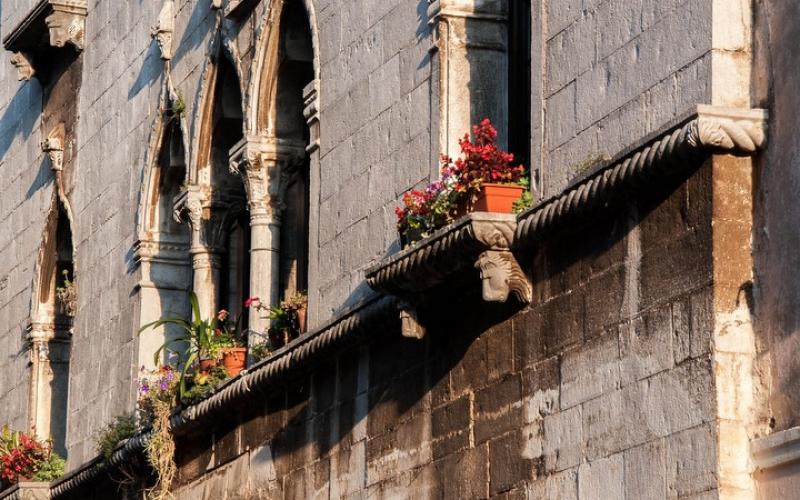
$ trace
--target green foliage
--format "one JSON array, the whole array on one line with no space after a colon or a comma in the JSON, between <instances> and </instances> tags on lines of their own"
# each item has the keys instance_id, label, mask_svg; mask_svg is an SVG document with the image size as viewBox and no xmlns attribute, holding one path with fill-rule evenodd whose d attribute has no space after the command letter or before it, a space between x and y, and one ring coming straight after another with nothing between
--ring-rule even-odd
<instances>
[{"instance_id":1,"label":"green foliage","mask_svg":"<svg viewBox=\"0 0 800 500\"><path fill-rule=\"evenodd\" d=\"M192 320L188 321L182 318L164 318L144 325L139 329L138 335L150 328L157 328L164 325L172 325L178 327L182 332L176 337L165 341L154 354L154 364L159 366L159 359L164 352L180 353L182 349L172 349L176 345L182 347L183 353L177 367L180 372L179 392L181 398L185 397L187 388L188 372L195 362L201 359L219 359L220 349L242 345L242 341L237 337L238 319L235 326L229 324L227 311L221 311L214 317L210 319L202 319L196 294L191 292L189 297L192 309Z\"/></svg>"},{"instance_id":2,"label":"green foliage","mask_svg":"<svg viewBox=\"0 0 800 500\"><path fill-rule=\"evenodd\" d=\"M108 461L117 446L123 441L135 435L138 429L135 413L129 413L114 417L110 423L109 423L95 435L95 439L96 451L104 456Z\"/></svg>"},{"instance_id":3,"label":"green foliage","mask_svg":"<svg viewBox=\"0 0 800 500\"><path fill-rule=\"evenodd\" d=\"M176 98L171 102L171 106L167 110L170 115L178 117L181 116L185 113L186 109L186 105L184 100L181 94L178 94Z\"/></svg>"},{"instance_id":4,"label":"green foliage","mask_svg":"<svg viewBox=\"0 0 800 500\"><path fill-rule=\"evenodd\" d=\"M213 368L207 373L198 372L193 375L191 387L185 393L181 398L181 402L185 405L190 405L204 398L209 393L224 382L229 377L226 369L222 366L218 366Z\"/></svg>"},{"instance_id":5,"label":"green foliage","mask_svg":"<svg viewBox=\"0 0 800 500\"><path fill-rule=\"evenodd\" d=\"M530 189L530 179L527 177L521 177L519 184L524 187L521 197L514 202L512 206L512 211L514 214L518 214L533 206L535 199Z\"/></svg>"},{"instance_id":6,"label":"green foliage","mask_svg":"<svg viewBox=\"0 0 800 500\"><path fill-rule=\"evenodd\" d=\"M586 157L573 167L573 171L578 175L582 174L588 171L593 167L599 163L610 158L604 153L593 152L586 156Z\"/></svg>"},{"instance_id":7,"label":"green foliage","mask_svg":"<svg viewBox=\"0 0 800 500\"><path fill-rule=\"evenodd\" d=\"M57 454L52 451L47 458L39 464L39 470L31 477L35 481L50 482L64 475L65 470L65 460Z\"/></svg>"}]
</instances>

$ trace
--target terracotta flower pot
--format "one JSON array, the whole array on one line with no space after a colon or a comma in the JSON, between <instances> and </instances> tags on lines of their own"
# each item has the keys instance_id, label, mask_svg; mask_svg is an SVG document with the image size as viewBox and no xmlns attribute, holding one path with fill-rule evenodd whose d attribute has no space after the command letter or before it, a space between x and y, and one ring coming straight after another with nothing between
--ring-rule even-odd
<instances>
[{"instance_id":1,"label":"terracotta flower pot","mask_svg":"<svg viewBox=\"0 0 800 500\"><path fill-rule=\"evenodd\" d=\"M299 333L302 334L307 332L307 307L303 307L296 310L297 320Z\"/></svg>"},{"instance_id":2,"label":"terracotta flower pot","mask_svg":"<svg viewBox=\"0 0 800 500\"><path fill-rule=\"evenodd\" d=\"M512 213L514 202L520 198L524 190L522 186L502 184L485 183L482 187L479 195L472 207L472 211L504 213Z\"/></svg>"},{"instance_id":3,"label":"terracotta flower pot","mask_svg":"<svg viewBox=\"0 0 800 500\"><path fill-rule=\"evenodd\" d=\"M247 349L243 347L238 348L228 348L223 351L223 364L230 377L233 377L237 375L243 370L245 366Z\"/></svg>"},{"instance_id":4,"label":"terracotta flower pot","mask_svg":"<svg viewBox=\"0 0 800 500\"><path fill-rule=\"evenodd\" d=\"M211 358L205 359L199 359L199 368L201 372L207 372L216 367L218 363L217 359Z\"/></svg>"}]
</instances>

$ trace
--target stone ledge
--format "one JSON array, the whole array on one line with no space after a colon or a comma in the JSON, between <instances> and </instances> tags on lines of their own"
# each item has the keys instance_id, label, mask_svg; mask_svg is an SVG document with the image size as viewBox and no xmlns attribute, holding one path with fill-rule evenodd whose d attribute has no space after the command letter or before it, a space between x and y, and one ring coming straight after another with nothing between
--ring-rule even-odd
<instances>
[{"instance_id":1,"label":"stone ledge","mask_svg":"<svg viewBox=\"0 0 800 500\"><path fill-rule=\"evenodd\" d=\"M777 432L768 436L752 440L750 446L753 463L756 470L764 470L777 467L800 460L800 427L795 427L783 431Z\"/></svg>"},{"instance_id":2,"label":"stone ledge","mask_svg":"<svg viewBox=\"0 0 800 500\"><path fill-rule=\"evenodd\" d=\"M0 500L48 500L51 498L50 493L50 484L47 482L22 481L0 492Z\"/></svg>"},{"instance_id":3,"label":"stone ledge","mask_svg":"<svg viewBox=\"0 0 800 500\"><path fill-rule=\"evenodd\" d=\"M278 382L295 371L307 368L310 362L338 349L357 342L376 332L384 332L385 328L370 328L377 322L384 321L396 313L397 305L393 299L385 297L376 297L313 331L301 336L218 388L205 399L188 408L176 411L169 424L176 435L183 435L213 416L218 415L260 393L268 392L270 384ZM90 483L102 474L129 462L143 451L150 434L146 429L121 444L106 463L101 455L91 460L50 484L52 498L68 497L81 487Z\"/></svg>"},{"instance_id":4,"label":"stone ledge","mask_svg":"<svg viewBox=\"0 0 800 500\"><path fill-rule=\"evenodd\" d=\"M625 202L630 195L660 181L682 175L688 175L706 159L715 154L730 154L738 156L753 156L766 145L768 114L766 110L729 108L700 105L690 113L620 153L613 159L572 182L562 193L539 203L519 216L513 246L515 250L529 248L575 220L589 218L599 210Z\"/></svg>"},{"instance_id":5,"label":"stone ledge","mask_svg":"<svg viewBox=\"0 0 800 500\"><path fill-rule=\"evenodd\" d=\"M474 212L437 231L433 235L369 268L366 272L366 281L373 289L399 297L404 303L401 310L402 330L404 336L419 338L425 335L424 328L418 323L415 305L419 294L445 283L456 281L458 277L476 273L474 269L479 268L483 299L488 302L505 302L512 293L524 304L531 301L531 286L511 250L516 224L515 215Z\"/></svg>"}]
</instances>

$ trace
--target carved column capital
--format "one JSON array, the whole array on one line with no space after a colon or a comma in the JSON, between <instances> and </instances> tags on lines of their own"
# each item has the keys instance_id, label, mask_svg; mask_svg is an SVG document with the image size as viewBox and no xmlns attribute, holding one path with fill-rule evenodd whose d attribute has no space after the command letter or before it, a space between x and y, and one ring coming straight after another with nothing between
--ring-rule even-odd
<instances>
[{"instance_id":1,"label":"carved column capital","mask_svg":"<svg viewBox=\"0 0 800 500\"><path fill-rule=\"evenodd\" d=\"M251 218L254 223L278 224L285 205L284 195L296 167L301 164L305 154L305 147L299 143L261 136L247 136L230 150L230 171L242 176L247 195Z\"/></svg>"},{"instance_id":2,"label":"carved column capital","mask_svg":"<svg viewBox=\"0 0 800 500\"><path fill-rule=\"evenodd\" d=\"M151 28L151 36L155 39L160 51L161 59L167 61L172 58L172 44L174 29L174 4L173 0L166 0L163 5L158 17L156 25Z\"/></svg>"},{"instance_id":3,"label":"carved column capital","mask_svg":"<svg viewBox=\"0 0 800 500\"><path fill-rule=\"evenodd\" d=\"M18 75L18 81L29 81L35 74L35 70L32 63L32 57L29 53L21 52L14 52L11 58L12 65L17 69Z\"/></svg>"},{"instance_id":4,"label":"carved column capital","mask_svg":"<svg viewBox=\"0 0 800 500\"><path fill-rule=\"evenodd\" d=\"M83 50L84 46L85 32L85 21L87 13L87 5L85 0L49 0L48 2L54 11L45 19L49 32L50 44L55 47L64 47L67 43L71 43L79 50Z\"/></svg>"}]
</instances>

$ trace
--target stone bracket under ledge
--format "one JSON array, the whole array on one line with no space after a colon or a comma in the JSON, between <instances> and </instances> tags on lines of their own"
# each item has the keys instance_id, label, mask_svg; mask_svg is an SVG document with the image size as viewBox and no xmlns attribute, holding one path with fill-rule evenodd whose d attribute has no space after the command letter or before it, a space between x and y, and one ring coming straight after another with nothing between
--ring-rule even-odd
<instances>
[{"instance_id":1,"label":"stone bracket under ledge","mask_svg":"<svg viewBox=\"0 0 800 500\"><path fill-rule=\"evenodd\" d=\"M373 289L399 297L402 301L400 316L403 336L421 338L425 335L425 328L419 321L415 303L419 294L456 278L477 268L480 272L483 299L488 302L506 302L511 293L523 303L530 303L532 293L531 284L511 251L516 225L516 215L479 212L475 212L465 216L428 237L373 266L366 271L366 280Z\"/></svg>"},{"instance_id":2,"label":"stone bracket under ledge","mask_svg":"<svg viewBox=\"0 0 800 500\"><path fill-rule=\"evenodd\" d=\"M11 61L18 71L18 80L30 80L37 72L37 65L49 64L49 58L42 52L49 47L61 48L70 43L77 51L83 50L85 41L85 22L88 9L87 0L39 0L24 18L20 22L3 40L4 49L13 53Z\"/></svg>"}]
</instances>

